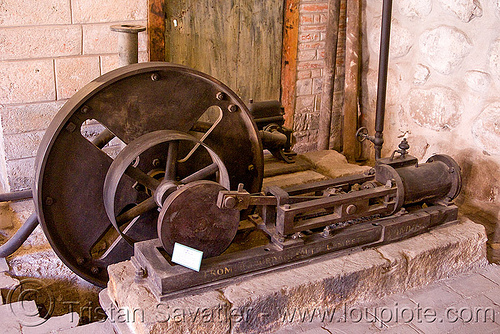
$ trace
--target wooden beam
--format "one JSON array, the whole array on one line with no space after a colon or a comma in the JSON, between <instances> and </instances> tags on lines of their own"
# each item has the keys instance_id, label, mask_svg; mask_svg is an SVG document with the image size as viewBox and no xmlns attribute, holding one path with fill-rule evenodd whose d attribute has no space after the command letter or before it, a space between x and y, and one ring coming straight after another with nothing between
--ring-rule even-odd
<instances>
[{"instance_id":1,"label":"wooden beam","mask_svg":"<svg viewBox=\"0 0 500 334\"><path fill-rule=\"evenodd\" d=\"M345 70L345 90L343 114L344 115L343 138L343 153L349 162L355 161L359 156L359 143L356 138L356 132L358 128L358 111L360 79L359 73L360 69L359 64L361 49L360 30L361 18L360 7L360 0L348 0L347 5L346 47Z\"/></svg>"},{"instance_id":2,"label":"wooden beam","mask_svg":"<svg viewBox=\"0 0 500 334\"><path fill-rule=\"evenodd\" d=\"M293 127L293 118L295 106L295 99L297 72L298 37L299 31L299 0L285 0L284 12L283 31L282 67L281 82L282 89L281 96L281 102L285 110L285 126L291 128Z\"/></svg>"},{"instance_id":3,"label":"wooden beam","mask_svg":"<svg viewBox=\"0 0 500 334\"><path fill-rule=\"evenodd\" d=\"M166 0L148 0L148 25L147 29L148 33L148 49L149 61L165 61L165 50L166 16L166 12L165 8L166 4Z\"/></svg>"},{"instance_id":4,"label":"wooden beam","mask_svg":"<svg viewBox=\"0 0 500 334\"><path fill-rule=\"evenodd\" d=\"M328 16L325 45L325 65L323 73L323 81L321 99L320 112L319 119L320 117L317 148L319 150L325 150L330 149L330 143L331 127L333 100L334 85L336 66L337 47L339 26L340 14L341 0L328 0Z\"/></svg>"}]
</instances>

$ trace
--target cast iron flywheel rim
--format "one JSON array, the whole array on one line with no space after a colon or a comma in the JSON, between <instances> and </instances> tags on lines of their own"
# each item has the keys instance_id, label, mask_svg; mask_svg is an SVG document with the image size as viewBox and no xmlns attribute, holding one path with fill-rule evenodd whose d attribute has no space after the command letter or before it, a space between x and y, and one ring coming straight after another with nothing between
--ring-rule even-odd
<instances>
[{"instance_id":1,"label":"cast iron flywheel rim","mask_svg":"<svg viewBox=\"0 0 500 334\"><path fill-rule=\"evenodd\" d=\"M111 136L115 136L126 144L148 133L160 130L175 130L186 133L192 129L200 116L211 107L218 107L223 114L223 118L204 141L222 160L228 171L231 189L236 189L239 182L243 183L249 192L259 192L262 184L263 170L262 146L257 129L244 103L232 90L217 80L203 73L178 65L158 62L131 65L109 72L93 81L80 90L63 106L50 125L40 145L35 162L34 200L39 221L53 249L66 265L81 277L97 285L105 286L108 279L106 266L128 259L133 253L132 246L123 245L104 259L92 257L91 251L106 232L112 227L103 204L103 186L106 175L113 159L84 137L81 132L82 125L89 120L95 120L104 126ZM130 184L118 189L117 196L123 199L123 205L140 202L138 195L130 190L134 181L129 178ZM144 157L138 167L144 172L149 171L150 157ZM156 224L152 223L143 238L156 236Z\"/></svg>"}]
</instances>

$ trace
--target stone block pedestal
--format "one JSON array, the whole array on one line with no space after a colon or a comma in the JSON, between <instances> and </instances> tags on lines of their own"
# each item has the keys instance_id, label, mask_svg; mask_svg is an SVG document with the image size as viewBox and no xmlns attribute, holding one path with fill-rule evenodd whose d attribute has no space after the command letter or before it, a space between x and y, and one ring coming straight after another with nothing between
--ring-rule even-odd
<instances>
[{"instance_id":1,"label":"stone block pedestal","mask_svg":"<svg viewBox=\"0 0 500 334\"><path fill-rule=\"evenodd\" d=\"M101 305L106 309L110 321L120 333L272 333L288 323L292 314L305 311L342 309L347 305L351 306L376 300L386 295L417 287L464 272L470 271L486 265L486 234L483 226L464 218L458 221L440 226L427 233L398 242L370 249L354 251L349 254L330 254L289 269L270 272L234 282L214 290L161 302L155 298L146 284L134 282L135 269L131 262L127 261L113 265L108 268L110 279L107 289L101 293Z\"/></svg>"}]
</instances>

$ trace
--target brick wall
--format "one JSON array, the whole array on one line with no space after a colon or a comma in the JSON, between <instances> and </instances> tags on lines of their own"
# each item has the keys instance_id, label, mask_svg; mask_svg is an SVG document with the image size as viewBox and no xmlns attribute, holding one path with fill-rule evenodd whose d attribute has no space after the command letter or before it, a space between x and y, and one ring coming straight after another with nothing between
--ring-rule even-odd
<instances>
[{"instance_id":1,"label":"brick wall","mask_svg":"<svg viewBox=\"0 0 500 334\"><path fill-rule=\"evenodd\" d=\"M98 76L113 69L118 66L117 44L117 34L110 31L110 24L131 23L146 25L147 11L147 0L1 0L0 5L0 115L1 119L0 148L0 191L18 190L31 187L34 173L34 159L40 140L53 117L64 103L79 89ZM142 32L139 36L139 61L146 61L146 34Z\"/></svg>"},{"instance_id":2,"label":"brick wall","mask_svg":"<svg viewBox=\"0 0 500 334\"><path fill-rule=\"evenodd\" d=\"M298 57L296 91L296 99L294 119L295 136L297 140L294 150L300 153L317 150L317 140L319 125L319 113L321 101L323 77L324 73L325 42L328 16L328 0L301 0L299 8L299 26ZM345 0L341 0L341 8L336 65L336 79L335 77L333 112L340 115L342 110L343 97L344 69L345 19Z\"/></svg>"},{"instance_id":3,"label":"brick wall","mask_svg":"<svg viewBox=\"0 0 500 334\"><path fill-rule=\"evenodd\" d=\"M294 127L297 143L294 148L298 152L305 152L315 148L317 135L319 127L319 115L320 101L322 90L322 77L324 66L324 55L326 32L326 26L328 14L328 1L312 1L304 0L300 2L299 11L299 31L297 71L296 94L296 99L294 119Z\"/></svg>"}]
</instances>

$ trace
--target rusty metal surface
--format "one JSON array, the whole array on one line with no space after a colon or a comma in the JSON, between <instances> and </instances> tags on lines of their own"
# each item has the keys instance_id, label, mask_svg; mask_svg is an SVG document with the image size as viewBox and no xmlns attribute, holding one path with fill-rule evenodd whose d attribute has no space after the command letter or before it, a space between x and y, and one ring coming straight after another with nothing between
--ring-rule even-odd
<instances>
[{"instance_id":1,"label":"rusty metal surface","mask_svg":"<svg viewBox=\"0 0 500 334\"><path fill-rule=\"evenodd\" d=\"M113 159L82 135L80 128L85 121L94 119L99 122L126 144L150 132L161 130L173 130L188 132L209 107L216 106L222 110L223 118L206 139L204 143L213 149L227 167L231 188L235 189L238 183L245 183L245 188L253 192L260 191L263 172L262 146L254 123L245 105L233 91L218 81L204 74L178 65L152 62L127 66L108 73L96 79L79 91L67 102L56 116L44 136L37 155L34 194L38 218L52 247L67 266L83 278L101 286L107 283L107 265L128 259L132 254L132 247L120 238L114 241L113 250L100 257L91 256L92 250L112 228L104 207L103 186L106 175ZM119 185L115 195L118 200L115 204L117 212L143 201L149 196L144 192L134 189L135 180L125 175ZM156 236L156 218L158 214L153 211L140 216L140 220L132 226L134 238L144 239ZM159 168L164 170L166 147L145 153L137 166L144 174L152 170L156 158L161 162ZM209 158L207 154L180 173L186 176L206 166ZM106 248L112 246L107 241Z\"/></svg>"},{"instance_id":2,"label":"rusty metal surface","mask_svg":"<svg viewBox=\"0 0 500 334\"><path fill-rule=\"evenodd\" d=\"M415 163L394 168L389 165L379 163L385 159L380 159L376 167L376 180L381 183L393 182L396 183L398 190L397 207L408 205L415 203L433 203L441 201L448 202L452 201L458 194L461 188L461 181L460 168L456 162L450 157L445 155L435 155L422 164ZM408 159L412 160L411 155Z\"/></svg>"},{"instance_id":3,"label":"rusty metal surface","mask_svg":"<svg viewBox=\"0 0 500 334\"><path fill-rule=\"evenodd\" d=\"M187 183L205 178L217 173L217 181L221 183L223 189L229 189L230 185L227 170L218 156L208 147L189 134L171 130L159 130L144 135L129 143L117 156L109 168L103 186L103 199L106 212L110 221L120 235L131 244L137 242L122 232L119 226L130 221L151 210L161 207L165 197L174 190ZM199 143L209 154L216 167L212 169L207 173L199 173L207 168L202 168L183 178L177 178L178 166L178 147L186 142L191 145ZM151 196L143 200L135 206L118 214L120 199L116 197L118 187L125 174L133 179L147 189ZM132 165L135 159L144 155L147 151L168 142L167 156L161 154L155 157L160 165L165 165L165 175L161 182ZM172 146L176 148L173 154ZM162 164L160 158L164 160Z\"/></svg>"},{"instance_id":4,"label":"rusty metal surface","mask_svg":"<svg viewBox=\"0 0 500 334\"><path fill-rule=\"evenodd\" d=\"M332 252L359 247L371 247L407 238L429 230L434 226L447 222L451 222L457 219L458 208L454 206L436 206L428 208L415 210L409 214L393 217L389 217L362 223L327 236L320 234L304 235L301 239L289 241L291 246L281 249L271 244L232 253L225 253L217 257L207 259L203 262L199 273L180 266L172 266L168 261L168 256L160 252L161 244L158 239L145 241L137 244L134 257L138 266L144 269L147 274L145 280L158 300L165 300L180 295L198 292L208 288L213 289L217 287L234 281L234 277L242 275L254 275L263 270L277 270L290 263L298 262Z\"/></svg>"},{"instance_id":5,"label":"rusty metal surface","mask_svg":"<svg viewBox=\"0 0 500 334\"><path fill-rule=\"evenodd\" d=\"M204 258L220 255L230 245L236 234L240 219L240 211L232 209L220 209L215 205L219 192L226 189L215 182L203 180L193 182L178 189L167 198L158 219L158 235L164 249L168 254L172 255L173 247L175 242L203 251Z\"/></svg>"}]
</instances>

